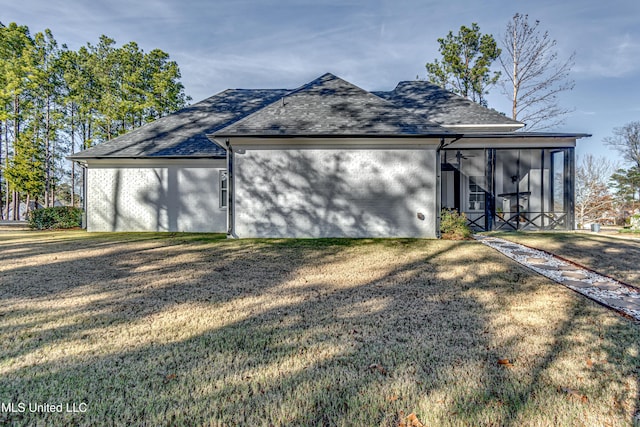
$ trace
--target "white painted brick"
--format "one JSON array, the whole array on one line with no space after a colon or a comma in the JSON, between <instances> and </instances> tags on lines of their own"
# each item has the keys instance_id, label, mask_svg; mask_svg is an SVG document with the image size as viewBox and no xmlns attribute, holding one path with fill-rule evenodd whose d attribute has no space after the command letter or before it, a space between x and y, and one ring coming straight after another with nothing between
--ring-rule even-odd
<instances>
[{"instance_id":1,"label":"white painted brick","mask_svg":"<svg viewBox=\"0 0 640 427\"><path fill-rule=\"evenodd\" d=\"M213 160L206 164L196 161L192 167L185 163L166 160L162 162L118 165L90 164L87 173L87 231L173 231L196 232L226 232L226 209L219 208L219 170L225 167L225 160Z\"/></svg>"}]
</instances>

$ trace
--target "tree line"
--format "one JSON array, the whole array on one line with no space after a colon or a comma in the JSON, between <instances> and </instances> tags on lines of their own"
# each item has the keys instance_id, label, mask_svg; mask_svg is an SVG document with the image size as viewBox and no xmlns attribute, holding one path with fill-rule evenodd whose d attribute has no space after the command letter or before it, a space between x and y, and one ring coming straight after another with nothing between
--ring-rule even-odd
<instances>
[{"instance_id":1,"label":"tree line","mask_svg":"<svg viewBox=\"0 0 640 427\"><path fill-rule=\"evenodd\" d=\"M178 64L159 48L146 53L133 41L118 47L114 40L104 35L94 44L88 43L77 50L71 50L65 44L59 45L49 29L31 35L28 27L14 23L5 26L0 23L0 219L19 219L21 202L28 210L33 203L47 207L53 206L59 198L67 204L76 205L80 202L76 189L76 181L79 174L73 162L70 170L65 166L64 157L108 140L184 107L190 99L185 94Z\"/></svg>"},{"instance_id":2,"label":"tree line","mask_svg":"<svg viewBox=\"0 0 640 427\"><path fill-rule=\"evenodd\" d=\"M614 128L613 135L604 139L605 144L618 151L627 167L620 167L605 158L588 155L584 156L577 165L576 174L576 216L579 222L583 224L591 222L615 222L621 224L626 224L632 215L640 215L640 121L633 121L620 127Z\"/></svg>"}]
</instances>

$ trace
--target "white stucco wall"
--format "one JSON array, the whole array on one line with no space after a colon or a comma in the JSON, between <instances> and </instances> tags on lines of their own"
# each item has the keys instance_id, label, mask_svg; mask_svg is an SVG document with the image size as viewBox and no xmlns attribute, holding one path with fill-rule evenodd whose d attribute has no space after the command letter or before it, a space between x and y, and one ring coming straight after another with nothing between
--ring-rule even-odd
<instances>
[{"instance_id":1,"label":"white stucco wall","mask_svg":"<svg viewBox=\"0 0 640 427\"><path fill-rule=\"evenodd\" d=\"M436 145L407 146L392 150L378 146L367 147L339 146L319 148L292 146L237 146L234 154L235 192L235 214L234 229L237 237L436 237Z\"/></svg>"},{"instance_id":2,"label":"white stucco wall","mask_svg":"<svg viewBox=\"0 0 640 427\"><path fill-rule=\"evenodd\" d=\"M87 231L172 231L195 232L226 232L226 209L219 207L219 171L226 168L226 160L175 160L168 159L149 161L131 161L121 160L116 163L93 161L88 164L87 177Z\"/></svg>"}]
</instances>

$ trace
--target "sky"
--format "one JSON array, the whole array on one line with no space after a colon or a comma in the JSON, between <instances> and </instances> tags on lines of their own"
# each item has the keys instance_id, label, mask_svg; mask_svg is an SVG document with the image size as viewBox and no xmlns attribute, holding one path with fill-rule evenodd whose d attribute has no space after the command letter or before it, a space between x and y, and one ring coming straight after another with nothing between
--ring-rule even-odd
<instances>
[{"instance_id":1,"label":"sky","mask_svg":"<svg viewBox=\"0 0 640 427\"><path fill-rule=\"evenodd\" d=\"M576 88L560 95L560 105L573 110L554 131L588 133L593 137L578 140L577 154L601 156L624 166L618 153L603 143L603 138L613 135L613 129L640 118L640 2L633 0L485 0L329 0L209 0L0 0L0 22L28 25L32 34L49 28L59 43L75 50L88 43L96 44L101 34L114 38L119 46L133 40L148 52L155 48L163 49L180 65L185 92L196 102L228 88L296 88L327 72L335 74L366 90L392 90L399 81L426 78L425 64L439 57L437 38L475 22L483 33L491 34L498 40L502 38L507 24L515 13L528 14L530 21L540 20L540 27L556 40L559 58L567 58L575 51L575 63L571 73ZM489 106L506 114L510 111L510 100L496 85L488 97Z\"/></svg>"}]
</instances>

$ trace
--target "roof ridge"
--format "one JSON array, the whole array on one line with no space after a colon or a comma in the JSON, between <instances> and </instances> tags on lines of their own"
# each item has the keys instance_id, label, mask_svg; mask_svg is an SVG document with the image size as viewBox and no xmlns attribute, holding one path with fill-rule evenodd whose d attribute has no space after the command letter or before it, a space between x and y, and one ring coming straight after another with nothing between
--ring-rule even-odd
<instances>
[{"instance_id":1,"label":"roof ridge","mask_svg":"<svg viewBox=\"0 0 640 427\"><path fill-rule=\"evenodd\" d=\"M443 132L450 132L420 112L415 112L375 94L331 73L325 73L319 77L285 94L279 99L275 100L250 114L209 135L211 136L226 137L240 134L283 135L293 135L291 125L296 121L303 133L321 134L323 128L332 133L338 129L346 135L351 135L357 132L358 126L365 126L360 130L365 134L382 134L381 129L394 127L409 133L421 133L428 128ZM328 114L339 122L332 125L337 129L329 130L332 126L322 122L318 114ZM281 102L283 107L290 105L294 109L287 112L278 110ZM367 103L366 109L367 113L362 114L363 103ZM355 101L352 105L350 99ZM291 99L287 104L287 98Z\"/></svg>"},{"instance_id":2,"label":"roof ridge","mask_svg":"<svg viewBox=\"0 0 640 427\"><path fill-rule=\"evenodd\" d=\"M303 91L310 88L314 85L321 81L324 77L330 77L341 80L346 81L335 75L329 72L324 74L311 81L306 83L295 89L290 90L284 94L280 98L249 114L232 123L229 123L225 128L232 126L239 125L245 122L253 116L258 114L265 109L270 107L275 104L282 102L287 97ZM218 132L224 129L224 128L217 130ZM364 89L358 88L362 90Z\"/></svg>"}]
</instances>

